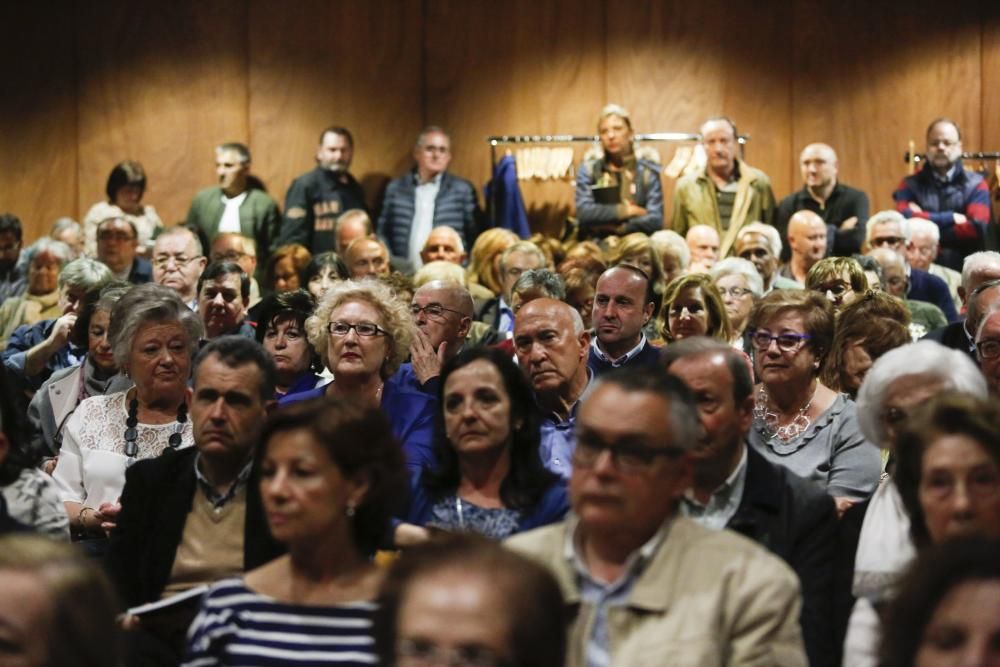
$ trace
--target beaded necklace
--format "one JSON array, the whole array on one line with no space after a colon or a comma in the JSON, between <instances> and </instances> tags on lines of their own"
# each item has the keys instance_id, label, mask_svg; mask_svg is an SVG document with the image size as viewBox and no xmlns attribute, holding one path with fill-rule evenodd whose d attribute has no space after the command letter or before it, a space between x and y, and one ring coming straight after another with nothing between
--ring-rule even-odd
<instances>
[{"instance_id":1,"label":"beaded necklace","mask_svg":"<svg viewBox=\"0 0 1000 667\"><path fill-rule=\"evenodd\" d=\"M128 413L124 435L125 443L125 455L132 462L138 453L138 447L137 443L138 433L137 427L138 423L137 415L138 411L138 398L132 398L129 403ZM187 404L183 401L178 405L175 432L168 437L168 446L172 449L178 449L182 442L181 433L187 420Z\"/></svg>"}]
</instances>

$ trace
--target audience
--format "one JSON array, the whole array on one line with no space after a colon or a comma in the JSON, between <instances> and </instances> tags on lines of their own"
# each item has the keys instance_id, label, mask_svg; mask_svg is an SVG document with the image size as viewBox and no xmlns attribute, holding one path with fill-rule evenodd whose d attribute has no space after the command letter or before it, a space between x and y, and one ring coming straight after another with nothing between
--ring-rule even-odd
<instances>
[{"instance_id":1,"label":"audience","mask_svg":"<svg viewBox=\"0 0 1000 667\"><path fill-rule=\"evenodd\" d=\"M546 258L540 249L532 243L521 241L507 247L499 256L499 276L501 277L500 290L494 298L486 302L479 311L476 319L487 323L500 337L506 337L513 330L514 314L511 308L512 288L522 273L534 269L546 268Z\"/></svg>"},{"instance_id":2,"label":"audience","mask_svg":"<svg viewBox=\"0 0 1000 667\"><path fill-rule=\"evenodd\" d=\"M471 296L465 288L459 284L442 281L431 281L417 288L411 301L410 310L415 325L414 338L410 352L410 361L403 364L397 374L399 382L414 383L416 387L434 395L438 393L438 379L442 366L462 350L473 325L474 308Z\"/></svg>"},{"instance_id":3,"label":"audience","mask_svg":"<svg viewBox=\"0 0 1000 667\"><path fill-rule=\"evenodd\" d=\"M249 301L250 279L238 264L231 262L211 263L201 275L198 282L198 312L204 326L204 334L206 341L225 335L239 335L250 338L255 336L253 327L245 321Z\"/></svg>"},{"instance_id":4,"label":"audience","mask_svg":"<svg viewBox=\"0 0 1000 667\"><path fill-rule=\"evenodd\" d=\"M253 238L241 234L237 232L218 232L211 243L209 259L211 263L222 262L235 262L250 278L250 287L249 306L251 310L261 299L260 285L258 278L258 272L262 281L264 277L262 265L258 266L256 244Z\"/></svg>"},{"instance_id":5,"label":"audience","mask_svg":"<svg viewBox=\"0 0 1000 667\"><path fill-rule=\"evenodd\" d=\"M920 218L911 218L908 223L910 234L910 238L905 247L905 257L909 266L929 273L942 279L947 285L957 308L961 308L961 299L958 292L961 285L961 273L956 270L934 263L938 255L940 244L940 230L937 225L930 221Z\"/></svg>"},{"instance_id":6,"label":"audience","mask_svg":"<svg viewBox=\"0 0 1000 667\"><path fill-rule=\"evenodd\" d=\"M1000 396L1000 305L993 307L983 318L976 335L976 356L989 388L990 395L995 397Z\"/></svg>"},{"instance_id":7,"label":"audience","mask_svg":"<svg viewBox=\"0 0 1000 667\"><path fill-rule=\"evenodd\" d=\"M450 226L445 225L434 227L429 233L420 252L420 257L423 264L438 261L447 262L462 266L466 263L467 255L461 234Z\"/></svg>"},{"instance_id":8,"label":"audience","mask_svg":"<svg viewBox=\"0 0 1000 667\"><path fill-rule=\"evenodd\" d=\"M720 257L720 249L721 241L718 231L709 225L698 224L689 228L685 238L690 254L690 261L688 267L688 273L707 273Z\"/></svg>"},{"instance_id":9,"label":"audience","mask_svg":"<svg viewBox=\"0 0 1000 667\"><path fill-rule=\"evenodd\" d=\"M659 357L659 348L649 342L643 330L655 314L655 300L652 279L641 268L627 263L623 263L606 270L597 281L592 314L593 336L587 363L594 375L598 376L614 368L641 366L657 366Z\"/></svg>"},{"instance_id":10,"label":"audience","mask_svg":"<svg viewBox=\"0 0 1000 667\"><path fill-rule=\"evenodd\" d=\"M498 227L484 231L476 240L471 249L469 264L467 269L469 286L475 300L484 303L502 292L502 281L500 261L503 252L508 248L518 242L518 236L509 230ZM477 311L481 306L477 302Z\"/></svg>"},{"instance_id":11,"label":"audience","mask_svg":"<svg viewBox=\"0 0 1000 667\"><path fill-rule=\"evenodd\" d=\"M74 259L85 256L85 241L82 224L69 217L60 217L53 224L49 234L52 239L66 243L72 251L72 259Z\"/></svg>"},{"instance_id":12,"label":"audience","mask_svg":"<svg viewBox=\"0 0 1000 667\"><path fill-rule=\"evenodd\" d=\"M757 269L764 283L764 294L768 293L774 289L797 289L803 287L794 280L781 276L778 270L780 258L782 253L782 244L779 234L773 226L757 222L752 222L744 227L738 232L734 248L734 254L738 257L751 261Z\"/></svg>"},{"instance_id":13,"label":"audience","mask_svg":"<svg viewBox=\"0 0 1000 667\"><path fill-rule=\"evenodd\" d=\"M97 259L106 265L112 272L115 279L136 284L149 283L153 278L152 268L150 262L137 254L137 230L133 222L121 217L111 217L100 222L97 227Z\"/></svg>"},{"instance_id":14,"label":"audience","mask_svg":"<svg viewBox=\"0 0 1000 667\"><path fill-rule=\"evenodd\" d=\"M299 244L286 244L275 249L268 259L265 265L265 283L264 288L265 292L279 292L296 290L304 287L303 272L312 259L312 255L307 248Z\"/></svg>"},{"instance_id":15,"label":"audience","mask_svg":"<svg viewBox=\"0 0 1000 667\"><path fill-rule=\"evenodd\" d=\"M828 257L820 260L813 265L806 277L804 285L806 289L824 296L831 304L838 313L859 298L870 288L864 269L856 260L846 257Z\"/></svg>"},{"instance_id":16,"label":"audience","mask_svg":"<svg viewBox=\"0 0 1000 667\"><path fill-rule=\"evenodd\" d=\"M650 239L661 261L663 273L662 280L664 285L680 275L688 271L691 255L685 239L672 230L658 230L650 235Z\"/></svg>"},{"instance_id":17,"label":"audience","mask_svg":"<svg viewBox=\"0 0 1000 667\"><path fill-rule=\"evenodd\" d=\"M374 226L366 210L359 208L353 208L345 211L336 218L334 230L335 234L335 245L333 249L325 252L334 252L342 257L348 245L356 239L374 237Z\"/></svg>"},{"instance_id":18,"label":"audience","mask_svg":"<svg viewBox=\"0 0 1000 667\"><path fill-rule=\"evenodd\" d=\"M965 307L965 320L952 322L927 334L926 337L950 348L961 350L975 359L974 338L982 317L1000 297L1000 292L992 289L1000 278L1000 253L992 251L983 251L968 256L963 264L962 283L959 289L959 294ZM978 289L985 283L992 283L982 290Z\"/></svg>"},{"instance_id":19,"label":"audience","mask_svg":"<svg viewBox=\"0 0 1000 667\"><path fill-rule=\"evenodd\" d=\"M342 258L335 252L329 251L313 256L303 272L303 277L304 286L318 303L329 289L341 281L349 279L350 273Z\"/></svg>"},{"instance_id":20,"label":"audience","mask_svg":"<svg viewBox=\"0 0 1000 667\"><path fill-rule=\"evenodd\" d=\"M343 252L344 261L350 273L350 277L355 280L372 277L388 276L391 271L390 257L388 250L384 244L376 239L365 237L352 241Z\"/></svg>"}]
</instances>

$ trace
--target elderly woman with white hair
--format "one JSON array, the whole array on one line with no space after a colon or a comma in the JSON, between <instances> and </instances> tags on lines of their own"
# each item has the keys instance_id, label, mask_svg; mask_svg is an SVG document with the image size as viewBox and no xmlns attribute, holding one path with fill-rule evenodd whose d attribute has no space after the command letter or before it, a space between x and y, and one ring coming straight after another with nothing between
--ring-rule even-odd
<instances>
[{"instance_id":1,"label":"elderly woman with white hair","mask_svg":"<svg viewBox=\"0 0 1000 667\"><path fill-rule=\"evenodd\" d=\"M43 320L56 318L63 314L65 304L62 300L60 274L67 263L73 259L73 251L64 243L47 237L43 237L30 246L25 253L28 266L27 277L27 289L24 295L8 298L0 306L0 349L4 348L13 331L23 325L31 325Z\"/></svg>"},{"instance_id":2,"label":"elderly woman with white hair","mask_svg":"<svg viewBox=\"0 0 1000 667\"><path fill-rule=\"evenodd\" d=\"M750 314L757 300L763 296L763 280L755 267L750 261L736 257L729 257L715 264L709 272L722 298L732 329L730 343L734 348L745 351L750 351L749 341L744 338Z\"/></svg>"},{"instance_id":3,"label":"elderly woman with white hair","mask_svg":"<svg viewBox=\"0 0 1000 667\"><path fill-rule=\"evenodd\" d=\"M851 617L845 649L845 664L856 665L874 664L876 637L871 636L872 610L884 602L897 578L915 555L910 533L910 521L892 476L897 440L907 420L927 401L943 391L954 391L985 399L987 393L986 382L979 370L966 354L931 341L920 341L890 350L877 360L865 377L858 394L857 409L858 422L864 436L882 449L887 471L871 499L852 508L845 514L842 530L849 560L855 535L857 547L853 552L853 575L849 587L852 596L857 599ZM841 614L845 614L850 604L841 604Z\"/></svg>"},{"instance_id":4,"label":"elderly woman with white hair","mask_svg":"<svg viewBox=\"0 0 1000 667\"><path fill-rule=\"evenodd\" d=\"M314 389L285 396L280 401L280 405L327 396L336 396L362 406L381 407L391 423L394 435L402 444L409 468L414 472L434 462L432 444L437 401L431 395L407 386L395 374L408 355L415 334L409 304L399 299L388 286L377 280L343 281L329 289L306 324L309 341L334 377L332 382Z\"/></svg>"}]
</instances>

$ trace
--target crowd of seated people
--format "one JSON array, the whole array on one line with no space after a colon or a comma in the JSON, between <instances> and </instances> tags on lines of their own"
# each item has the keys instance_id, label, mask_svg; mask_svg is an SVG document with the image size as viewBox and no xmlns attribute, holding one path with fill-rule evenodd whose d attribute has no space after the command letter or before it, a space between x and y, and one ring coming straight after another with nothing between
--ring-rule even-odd
<instances>
[{"instance_id":1,"label":"crowd of seated people","mask_svg":"<svg viewBox=\"0 0 1000 667\"><path fill-rule=\"evenodd\" d=\"M658 163L636 146L629 112L611 104L597 118L599 149L577 169L575 215L564 238L522 237L487 220L470 182L450 173L451 138L436 125L421 131L413 148L414 167L391 182L381 206L371 212L350 167L356 146L349 130L334 126L321 132L314 169L294 180L281 207L250 172L250 150L232 141L215 149L218 184L196 193L184 224L165 225L143 199L147 174L134 160L114 166L105 194L80 224L60 218L49 235L25 245L19 218L0 214L0 492L1 574L25 604L0 603L0 626L29 664L228 665L802 665L955 664L958 655L997 660L996 552L1000 529L1000 385L1000 253L985 247L989 203L982 178L962 166L959 127L945 118L927 129L927 164L893 193L897 209L870 214L867 194L839 182L836 150L815 142L800 153L803 188L778 200L767 176L740 157L736 123L713 116L700 126L705 162L682 176L666 202ZM80 589L93 597L89 617L66 601ZM107 650L94 651L95 630Z\"/></svg>"}]
</instances>

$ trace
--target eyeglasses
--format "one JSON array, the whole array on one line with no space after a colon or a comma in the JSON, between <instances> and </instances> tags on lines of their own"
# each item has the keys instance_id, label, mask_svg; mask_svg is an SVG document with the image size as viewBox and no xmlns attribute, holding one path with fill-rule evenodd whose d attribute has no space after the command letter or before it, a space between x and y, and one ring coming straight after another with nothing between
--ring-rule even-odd
<instances>
[{"instance_id":1,"label":"eyeglasses","mask_svg":"<svg viewBox=\"0 0 1000 667\"><path fill-rule=\"evenodd\" d=\"M172 260L178 268L183 268L191 262L201 257L202 256L190 257L186 257L182 255L157 255L152 260L153 265L159 268L166 268Z\"/></svg>"},{"instance_id":2,"label":"eyeglasses","mask_svg":"<svg viewBox=\"0 0 1000 667\"><path fill-rule=\"evenodd\" d=\"M422 307L417 304L410 304L410 311L414 319L422 312L427 316L431 318L443 318L445 312L454 313L462 317L466 316L459 311L447 308L435 303L432 303Z\"/></svg>"},{"instance_id":3,"label":"eyeglasses","mask_svg":"<svg viewBox=\"0 0 1000 667\"><path fill-rule=\"evenodd\" d=\"M744 296L750 295L754 292L751 289L742 287L735 287L725 288L719 287L718 290L721 296L730 296L734 298L740 298Z\"/></svg>"},{"instance_id":4,"label":"eyeglasses","mask_svg":"<svg viewBox=\"0 0 1000 667\"><path fill-rule=\"evenodd\" d=\"M777 335L773 335L766 331L760 331L756 330L751 332L750 337L752 344L760 351L766 351L770 346L772 341L775 341L779 350L786 352L796 352L804 343L804 341L811 339L811 335L805 334L785 333Z\"/></svg>"},{"instance_id":5,"label":"eyeglasses","mask_svg":"<svg viewBox=\"0 0 1000 667\"><path fill-rule=\"evenodd\" d=\"M835 297L839 297L852 289L851 285L849 283L842 281L826 284L820 284L813 287L812 290L821 294L825 294L828 292Z\"/></svg>"},{"instance_id":6,"label":"eyeglasses","mask_svg":"<svg viewBox=\"0 0 1000 667\"><path fill-rule=\"evenodd\" d=\"M739 257L745 259L749 259L752 257L762 259L772 256L769 250L762 248L751 248L739 253Z\"/></svg>"},{"instance_id":7,"label":"eyeglasses","mask_svg":"<svg viewBox=\"0 0 1000 667\"><path fill-rule=\"evenodd\" d=\"M1000 340L991 339L989 340L983 340L976 344L976 348L978 351L981 359L993 359L1000 356Z\"/></svg>"},{"instance_id":8,"label":"eyeglasses","mask_svg":"<svg viewBox=\"0 0 1000 667\"><path fill-rule=\"evenodd\" d=\"M891 246L899 245L905 241L904 238L896 236L884 236L886 237L872 238L869 243L874 247Z\"/></svg>"},{"instance_id":9,"label":"eyeglasses","mask_svg":"<svg viewBox=\"0 0 1000 667\"><path fill-rule=\"evenodd\" d=\"M354 324L338 321L328 322L327 329L330 335L341 337L346 336L352 330L356 331L357 335L364 337L370 337L388 335L387 331L372 323L364 322Z\"/></svg>"},{"instance_id":10,"label":"eyeglasses","mask_svg":"<svg viewBox=\"0 0 1000 667\"><path fill-rule=\"evenodd\" d=\"M657 457L664 456L671 458L677 458L685 452L679 448L673 447L650 447L621 443L612 445L601 441L589 433L580 433L577 437L577 441L572 460L575 466L589 468L596 464L602 452L608 451L615 466L623 473L629 474L643 472L654 462Z\"/></svg>"},{"instance_id":11,"label":"eyeglasses","mask_svg":"<svg viewBox=\"0 0 1000 667\"><path fill-rule=\"evenodd\" d=\"M513 667L511 662L499 656L491 649L476 646L449 648L441 647L424 640L399 639L396 649L397 664L415 667L429 667L443 665L447 667Z\"/></svg>"}]
</instances>

